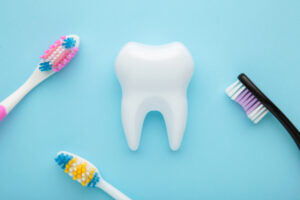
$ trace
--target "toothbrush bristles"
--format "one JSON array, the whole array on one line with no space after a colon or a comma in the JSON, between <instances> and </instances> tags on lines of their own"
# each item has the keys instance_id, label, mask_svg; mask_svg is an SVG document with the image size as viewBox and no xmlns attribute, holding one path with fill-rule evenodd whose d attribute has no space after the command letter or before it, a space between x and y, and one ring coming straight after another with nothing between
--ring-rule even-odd
<instances>
[{"instance_id":1,"label":"toothbrush bristles","mask_svg":"<svg viewBox=\"0 0 300 200\"><path fill-rule=\"evenodd\" d=\"M238 80L226 89L226 92L229 97L236 102L242 106L248 117L250 119L256 124L257 123L269 112L267 109L253 94Z\"/></svg>"},{"instance_id":2,"label":"toothbrush bristles","mask_svg":"<svg viewBox=\"0 0 300 200\"><path fill-rule=\"evenodd\" d=\"M50 48L43 53L45 54L41 56L42 61L40 63L40 68L39 66L40 71L48 71L52 70L58 73L61 69L65 67L65 65L69 63L78 51L78 46L79 40L77 36L62 36L62 37L49 47Z\"/></svg>"},{"instance_id":3,"label":"toothbrush bristles","mask_svg":"<svg viewBox=\"0 0 300 200\"><path fill-rule=\"evenodd\" d=\"M100 177L95 167L94 168L91 164L84 160L74 155L71 155L67 153L59 153L55 159L55 160L59 166L63 169L65 173L69 174L72 178L82 184L82 186L95 187L95 185L99 182L100 178Z\"/></svg>"}]
</instances>

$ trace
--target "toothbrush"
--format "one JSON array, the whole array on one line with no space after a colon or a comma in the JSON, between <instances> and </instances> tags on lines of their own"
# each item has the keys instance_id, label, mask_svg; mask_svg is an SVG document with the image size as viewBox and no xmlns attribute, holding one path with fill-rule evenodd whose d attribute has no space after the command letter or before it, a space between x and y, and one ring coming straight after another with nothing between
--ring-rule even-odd
<instances>
[{"instance_id":1,"label":"toothbrush","mask_svg":"<svg viewBox=\"0 0 300 200\"><path fill-rule=\"evenodd\" d=\"M226 92L229 97L241 105L245 111L247 115L255 124L259 122L268 112L271 112L280 122L290 134L294 140L300 150L300 132L277 106L266 96L264 94L246 75L242 73L238 76L238 80L226 89Z\"/></svg>"},{"instance_id":2,"label":"toothbrush","mask_svg":"<svg viewBox=\"0 0 300 200\"><path fill-rule=\"evenodd\" d=\"M44 55L41 56L41 60L35 70L26 82L16 91L0 103L0 123L4 119L21 100L34 88L43 81L62 69L74 57L78 50L79 44L79 37L76 35L69 35L67 36L63 36L52 45L51 45L49 49L45 51Z\"/></svg>"},{"instance_id":3,"label":"toothbrush","mask_svg":"<svg viewBox=\"0 0 300 200\"><path fill-rule=\"evenodd\" d=\"M68 152L62 151L57 154L57 156L55 160L60 167L75 180L82 184L82 186L93 187L97 187L103 190L116 200L130 200L130 198L125 195L111 185L102 178L98 170L93 164L78 156Z\"/></svg>"}]
</instances>

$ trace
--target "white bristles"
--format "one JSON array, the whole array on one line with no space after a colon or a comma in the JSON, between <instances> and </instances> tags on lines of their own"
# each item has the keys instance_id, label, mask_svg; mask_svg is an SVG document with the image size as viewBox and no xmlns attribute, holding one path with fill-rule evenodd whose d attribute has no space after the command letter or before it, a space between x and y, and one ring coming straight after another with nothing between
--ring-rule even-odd
<instances>
[{"instance_id":1,"label":"white bristles","mask_svg":"<svg viewBox=\"0 0 300 200\"><path fill-rule=\"evenodd\" d=\"M226 92L230 97L229 93L239 82L240 81L237 81L231 85L226 89Z\"/></svg>"},{"instance_id":2,"label":"white bristles","mask_svg":"<svg viewBox=\"0 0 300 200\"><path fill-rule=\"evenodd\" d=\"M64 50L65 49L61 46L59 46L47 60L48 61L50 61L50 64L53 64L56 60L62 53Z\"/></svg>"},{"instance_id":3,"label":"white bristles","mask_svg":"<svg viewBox=\"0 0 300 200\"><path fill-rule=\"evenodd\" d=\"M228 96L232 98L232 97L234 94L242 85L239 81L236 81L235 83L230 86L226 89L226 94L227 92Z\"/></svg>"},{"instance_id":4,"label":"white bristles","mask_svg":"<svg viewBox=\"0 0 300 200\"><path fill-rule=\"evenodd\" d=\"M260 110L264 108L264 107L261 103L258 107L249 114L248 113L248 117L252 120L257 117L255 117L260 111Z\"/></svg>"},{"instance_id":5,"label":"white bristles","mask_svg":"<svg viewBox=\"0 0 300 200\"><path fill-rule=\"evenodd\" d=\"M244 91L246 87L244 86L241 87L241 88L237 90L233 96L231 98L234 100Z\"/></svg>"},{"instance_id":6,"label":"white bristles","mask_svg":"<svg viewBox=\"0 0 300 200\"><path fill-rule=\"evenodd\" d=\"M251 112L251 114L254 113L252 116L253 117L249 117L253 122L260 117L262 113L265 113L263 112L267 109L261 104L260 106L262 106L258 109L255 109L255 114L253 110L253 112Z\"/></svg>"},{"instance_id":7,"label":"white bristles","mask_svg":"<svg viewBox=\"0 0 300 200\"><path fill-rule=\"evenodd\" d=\"M267 110L265 110L258 118L253 121L255 124L259 122L269 111Z\"/></svg>"}]
</instances>

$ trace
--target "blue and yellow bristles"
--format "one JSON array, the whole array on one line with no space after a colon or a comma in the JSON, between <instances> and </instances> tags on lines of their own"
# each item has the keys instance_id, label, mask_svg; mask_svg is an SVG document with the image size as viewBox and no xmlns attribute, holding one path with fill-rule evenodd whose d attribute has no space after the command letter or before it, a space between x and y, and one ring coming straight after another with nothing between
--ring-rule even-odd
<instances>
[{"instance_id":1,"label":"blue and yellow bristles","mask_svg":"<svg viewBox=\"0 0 300 200\"><path fill-rule=\"evenodd\" d=\"M96 188L96 187L101 189L103 190L110 195L113 199L122 200L131 200L131 199L114 187L104 180L101 176L98 170L94 165L82 158L78 156L68 152L63 151L58 153L56 158L55 159L55 160L60 167L75 180L82 184L84 186Z\"/></svg>"},{"instance_id":2,"label":"blue and yellow bristles","mask_svg":"<svg viewBox=\"0 0 300 200\"><path fill-rule=\"evenodd\" d=\"M100 178L96 168L90 163L79 157L75 155L71 154L67 152L60 152L55 159L55 160L59 166L63 169L64 169L65 173L69 174L72 178L82 184L82 186L95 187L95 185L99 182Z\"/></svg>"}]
</instances>

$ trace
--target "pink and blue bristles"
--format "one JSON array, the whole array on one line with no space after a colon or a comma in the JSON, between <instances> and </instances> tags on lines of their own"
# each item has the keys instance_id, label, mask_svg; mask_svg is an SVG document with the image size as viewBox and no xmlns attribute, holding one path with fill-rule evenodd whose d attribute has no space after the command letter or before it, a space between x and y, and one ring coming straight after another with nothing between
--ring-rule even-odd
<instances>
[{"instance_id":1,"label":"pink and blue bristles","mask_svg":"<svg viewBox=\"0 0 300 200\"><path fill-rule=\"evenodd\" d=\"M39 67L40 71L48 71L52 70L56 72L58 72L63 68L64 68L66 64L70 62L70 60L74 57L78 50L78 47L76 47L76 41L74 38L70 37L63 36L58 40L52 45L51 45L49 49L45 51L45 54L41 56L42 60Z\"/></svg>"}]
</instances>

